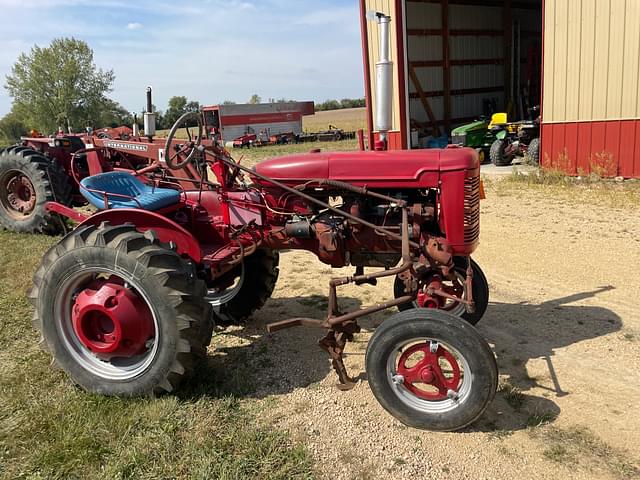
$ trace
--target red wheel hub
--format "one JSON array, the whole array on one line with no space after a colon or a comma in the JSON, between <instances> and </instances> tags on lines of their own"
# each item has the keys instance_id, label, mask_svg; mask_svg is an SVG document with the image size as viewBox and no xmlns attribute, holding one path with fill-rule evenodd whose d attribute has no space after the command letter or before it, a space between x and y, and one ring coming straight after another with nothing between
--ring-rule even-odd
<instances>
[{"instance_id":1,"label":"red wheel hub","mask_svg":"<svg viewBox=\"0 0 640 480\"><path fill-rule=\"evenodd\" d=\"M450 310L460 303L449 301L449 306L447 303L447 298L436 294L429 295L427 292L442 291L449 295L462 299L464 295L464 287L457 282L453 282L453 286L444 283L440 275L434 274L426 278L426 281L422 282L423 287L419 291L416 298L416 302L420 308L429 308L445 310Z\"/></svg>"},{"instance_id":2,"label":"red wheel hub","mask_svg":"<svg viewBox=\"0 0 640 480\"><path fill-rule=\"evenodd\" d=\"M432 352L432 342L414 345L403 352L398 362L397 373L404 378L403 385L417 397L427 400L435 401L447 399L450 391L457 392L461 377L459 365L454 356L447 350L438 344L436 349ZM409 367L410 358L420 354L425 355ZM448 365L446 375L442 368L443 364Z\"/></svg>"},{"instance_id":3,"label":"red wheel hub","mask_svg":"<svg viewBox=\"0 0 640 480\"><path fill-rule=\"evenodd\" d=\"M32 183L28 177L19 171L9 173L9 177L5 177L4 185L0 189L0 193L3 197L2 202L14 217L28 215L35 209L36 202L36 193Z\"/></svg>"},{"instance_id":4,"label":"red wheel hub","mask_svg":"<svg viewBox=\"0 0 640 480\"><path fill-rule=\"evenodd\" d=\"M420 308L425 308L442 309L446 303L446 299L442 297L429 295L428 291L438 290L442 289L443 285L441 277L438 275L432 275L424 288L419 291L416 300Z\"/></svg>"},{"instance_id":5,"label":"red wheel hub","mask_svg":"<svg viewBox=\"0 0 640 480\"><path fill-rule=\"evenodd\" d=\"M117 357L131 357L144 352L147 348L146 342L154 336L154 325L151 312L144 300L113 277L107 280L98 280L78 294L72 308L72 319L74 331L84 346L101 358L108 360Z\"/></svg>"}]
</instances>

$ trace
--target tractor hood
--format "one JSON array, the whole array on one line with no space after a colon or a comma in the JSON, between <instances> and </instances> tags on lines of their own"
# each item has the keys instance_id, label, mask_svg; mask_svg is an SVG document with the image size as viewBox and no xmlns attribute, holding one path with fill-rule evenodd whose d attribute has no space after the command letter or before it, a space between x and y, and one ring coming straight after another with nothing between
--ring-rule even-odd
<instances>
[{"instance_id":1,"label":"tractor hood","mask_svg":"<svg viewBox=\"0 0 640 480\"><path fill-rule=\"evenodd\" d=\"M460 135L480 130L488 130L488 121L482 120L478 120L471 123L463 125L452 130L451 134L452 136L456 135Z\"/></svg>"},{"instance_id":2,"label":"tractor hood","mask_svg":"<svg viewBox=\"0 0 640 480\"><path fill-rule=\"evenodd\" d=\"M274 158L259 163L255 168L256 172L286 184L296 185L312 179L330 179L373 188L427 188L437 186L441 173L479 168L478 156L474 149L466 148L449 148L443 150L437 149L373 152L369 151L306 153ZM253 181L259 184L269 183L254 176Z\"/></svg>"}]
</instances>

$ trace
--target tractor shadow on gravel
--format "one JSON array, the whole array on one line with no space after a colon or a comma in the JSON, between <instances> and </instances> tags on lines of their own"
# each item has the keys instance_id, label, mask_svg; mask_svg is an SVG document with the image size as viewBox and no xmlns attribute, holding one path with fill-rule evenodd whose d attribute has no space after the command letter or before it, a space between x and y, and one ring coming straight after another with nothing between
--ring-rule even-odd
<instances>
[{"instance_id":1,"label":"tractor shadow on gravel","mask_svg":"<svg viewBox=\"0 0 640 480\"><path fill-rule=\"evenodd\" d=\"M482 431L498 436L552 422L560 415L560 409L552 398L571 394L562 389L562 373L558 374L553 367L553 350L618 331L623 327L620 317L612 311L601 307L570 305L577 301L591 297L613 287L606 287L594 291L581 293L537 304L492 302L479 325L480 332L494 347L501 377L500 387L495 399L481 419L465 431ZM245 325L218 330L215 334L206 360L197 370L195 376L177 394L180 398L218 397L245 397L258 398L289 393L298 388L311 387L333 373L327 354L316 345L324 333L322 329L298 327L267 335L265 325L276 320L301 316L321 318L325 315L327 304L326 296L310 295L305 297L273 298ZM549 370L548 378L543 383L529 376L525 365L531 359L545 359ZM391 309L359 319L364 332L371 332L396 310ZM358 337L347 348L347 356L365 356L367 338ZM340 297L340 306L343 311L350 311L361 307L361 300L351 297ZM349 368L350 373L359 380L366 381L366 374L360 369ZM544 392L528 393L533 387Z\"/></svg>"},{"instance_id":2,"label":"tractor shadow on gravel","mask_svg":"<svg viewBox=\"0 0 640 480\"><path fill-rule=\"evenodd\" d=\"M481 420L474 426L475 430L498 432L507 432L551 422L560 415L560 407L552 400L572 393L563 389L563 377L571 373L556 371L553 360L554 350L574 344L604 336L621 330L623 324L621 318L611 310L596 306L571 305L575 302L596 296L600 293L615 288L608 286L597 289L547 301L540 304L516 303L490 303L486 313L479 325L481 332L494 347L501 377L498 395ZM546 364L547 373L540 379L530 377L526 367L528 360L542 359ZM535 394L526 393L535 388Z\"/></svg>"},{"instance_id":3,"label":"tractor shadow on gravel","mask_svg":"<svg viewBox=\"0 0 640 480\"><path fill-rule=\"evenodd\" d=\"M321 381L333 371L327 353L319 348L317 341L326 334L324 330L312 328L298 327L267 334L266 323L295 317L324 318L327 310L327 297L320 294L287 298L272 298L244 325L216 329L205 362L197 368L194 377L176 394L182 398L196 398L202 396L223 397L227 396L261 398L269 396L289 393L298 388L304 388ZM339 304L343 310L349 311L361 308L361 300L349 297L340 297Z\"/></svg>"}]
</instances>

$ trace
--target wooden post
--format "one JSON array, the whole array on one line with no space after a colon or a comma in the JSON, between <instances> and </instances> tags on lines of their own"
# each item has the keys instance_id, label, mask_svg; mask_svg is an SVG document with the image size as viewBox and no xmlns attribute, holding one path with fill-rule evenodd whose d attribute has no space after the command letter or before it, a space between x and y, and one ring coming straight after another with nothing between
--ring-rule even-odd
<instances>
[{"instance_id":1,"label":"wooden post","mask_svg":"<svg viewBox=\"0 0 640 480\"><path fill-rule=\"evenodd\" d=\"M433 136L438 137L439 135L439 130L438 126L437 121L429 103L426 95L421 85L418 77L415 71L414 67L410 62L408 70L410 78L415 87L422 105L432 125Z\"/></svg>"}]
</instances>

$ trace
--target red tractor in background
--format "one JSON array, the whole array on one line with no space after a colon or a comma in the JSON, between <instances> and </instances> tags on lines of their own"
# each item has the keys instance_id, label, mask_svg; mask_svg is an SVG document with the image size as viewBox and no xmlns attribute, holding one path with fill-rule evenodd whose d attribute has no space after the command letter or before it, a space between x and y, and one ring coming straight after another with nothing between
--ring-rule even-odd
<instances>
[{"instance_id":1,"label":"red tractor in background","mask_svg":"<svg viewBox=\"0 0 640 480\"><path fill-rule=\"evenodd\" d=\"M68 207L85 206L87 202L80 192L80 181L89 176L104 172L123 170L141 173L154 170L160 165L165 144L164 139L154 138L155 122L152 110L151 87L147 88L147 111L144 115L145 131L143 135L128 127L107 128L88 132L81 135L60 133L52 137L37 136L23 137L20 143L0 151L0 226L19 233L61 234L67 230L65 224L55 212L46 210L45 206L49 201ZM202 144L210 145L215 139L204 137L205 132L199 132ZM191 178L198 173L184 169L181 174ZM208 119L215 122L218 118L208 115ZM175 139L174 145L180 145L180 141Z\"/></svg>"}]
</instances>

